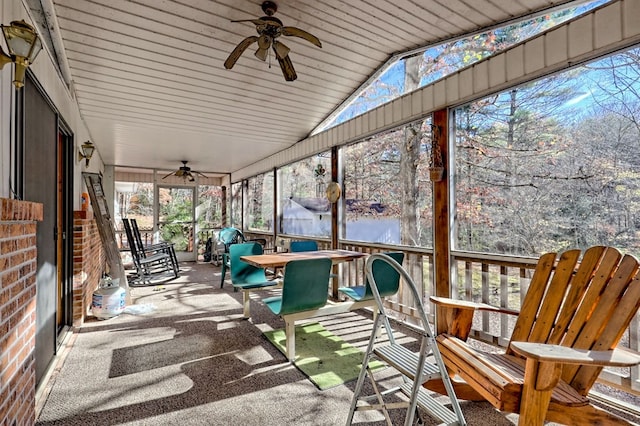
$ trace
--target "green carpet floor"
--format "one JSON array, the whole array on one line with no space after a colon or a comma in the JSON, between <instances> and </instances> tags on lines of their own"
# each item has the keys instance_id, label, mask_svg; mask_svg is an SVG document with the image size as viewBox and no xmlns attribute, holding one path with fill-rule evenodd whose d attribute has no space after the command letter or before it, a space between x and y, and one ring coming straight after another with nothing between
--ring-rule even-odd
<instances>
[{"instance_id":1,"label":"green carpet floor","mask_svg":"<svg viewBox=\"0 0 640 426\"><path fill-rule=\"evenodd\" d=\"M294 364L300 370L320 389L324 390L357 379L360 371L364 354L361 350L347 343L342 339L328 331L318 322L296 326L296 334L295 350L296 356ZM284 328L265 332L266 337L284 354L286 341ZM372 361L371 365L375 370L384 366L380 361Z\"/></svg>"}]
</instances>

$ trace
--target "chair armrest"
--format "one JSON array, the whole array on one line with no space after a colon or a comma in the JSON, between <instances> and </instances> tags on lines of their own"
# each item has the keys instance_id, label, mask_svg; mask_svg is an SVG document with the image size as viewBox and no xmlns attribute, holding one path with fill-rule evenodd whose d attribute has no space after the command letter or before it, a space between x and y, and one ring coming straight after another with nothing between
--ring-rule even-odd
<instances>
[{"instance_id":1,"label":"chair armrest","mask_svg":"<svg viewBox=\"0 0 640 426\"><path fill-rule=\"evenodd\" d=\"M477 310L499 313L513 314L517 315L518 311L504 308L496 307L483 303L479 303L434 296L430 296L430 300L435 304L437 308L444 311L443 317L444 324L438 324L438 334L445 333L456 337L466 342L471 330L474 312Z\"/></svg>"},{"instance_id":2,"label":"chair armrest","mask_svg":"<svg viewBox=\"0 0 640 426\"><path fill-rule=\"evenodd\" d=\"M619 348L611 350L586 350L578 349L557 345L527 342L511 342L510 346L517 354L543 362L549 362L567 364L575 364L599 366L627 367L640 364L640 354Z\"/></svg>"},{"instance_id":3,"label":"chair armrest","mask_svg":"<svg viewBox=\"0 0 640 426\"><path fill-rule=\"evenodd\" d=\"M435 296L430 296L430 300L436 305L443 308L464 309L486 311L515 315L519 315L519 311L511 309L492 306L484 303L480 303L469 301L448 298Z\"/></svg>"}]
</instances>

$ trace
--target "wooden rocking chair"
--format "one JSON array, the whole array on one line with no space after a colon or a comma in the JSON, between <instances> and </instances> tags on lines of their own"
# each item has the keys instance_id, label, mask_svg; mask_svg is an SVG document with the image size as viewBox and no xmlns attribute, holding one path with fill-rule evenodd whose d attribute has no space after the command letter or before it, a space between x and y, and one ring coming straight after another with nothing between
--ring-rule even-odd
<instances>
[{"instance_id":1,"label":"wooden rocking chair","mask_svg":"<svg viewBox=\"0 0 640 426\"><path fill-rule=\"evenodd\" d=\"M514 313L490 305L432 297L438 309L444 309L445 324L439 324L437 339L442 356L451 375L464 379L453 382L458 398L473 400L486 400L502 411L519 413L519 425L542 425L545 420L572 425L595 425L630 424L624 420L590 404L587 395L604 366L631 366L640 363L640 355L616 347L640 305L640 282L638 261L631 255L622 256L616 248L597 246L585 251L583 258L579 262L580 250L572 250L562 253L556 263L556 253L549 253L540 257L505 353L485 353L474 349L465 342L471 328L474 310L487 310L502 313ZM443 386L436 381L425 382L425 387L443 393Z\"/></svg>"}]
</instances>

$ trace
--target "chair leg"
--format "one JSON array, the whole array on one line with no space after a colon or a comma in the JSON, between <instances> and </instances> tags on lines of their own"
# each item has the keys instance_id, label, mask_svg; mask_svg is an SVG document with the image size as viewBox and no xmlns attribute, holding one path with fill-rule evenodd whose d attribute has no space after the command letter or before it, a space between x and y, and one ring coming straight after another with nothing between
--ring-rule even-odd
<instances>
[{"instance_id":1,"label":"chair leg","mask_svg":"<svg viewBox=\"0 0 640 426\"><path fill-rule=\"evenodd\" d=\"M244 318L250 318L250 291L246 290L243 290L243 314Z\"/></svg>"},{"instance_id":2,"label":"chair leg","mask_svg":"<svg viewBox=\"0 0 640 426\"><path fill-rule=\"evenodd\" d=\"M290 362L295 362L295 321L289 319L285 317L285 325L286 347L286 356Z\"/></svg>"},{"instance_id":3,"label":"chair leg","mask_svg":"<svg viewBox=\"0 0 640 426\"><path fill-rule=\"evenodd\" d=\"M534 359L528 358L526 362L523 390L521 400L518 426L543 426L553 390L558 383L562 368L562 364L549 362L541 362Z\"/></svg>"},{"instance_id":4,"label":"chair leg","mask_svg":"<svg viewBox=\"0 0 640 426\"><path fill-rule=\"evenodd\" d=\"M227 268L226 263L223 258L223 261L221 267L221 284L220 288L223 288L225 278L226 274L226 270Z\"/></svg>"},{"instance_id":5,"label":"chair leg","mask_svg":"<svg viewBox=\"0 0 640 426\"><path fill-rule=\"evenodd\" d=\"M168 248L168 254L170 255L172 267L174 271L175 277L179 276L180 269L179 271L179 265L176 254L175 249L171 244Z\"/></svg>"}]
</instances>

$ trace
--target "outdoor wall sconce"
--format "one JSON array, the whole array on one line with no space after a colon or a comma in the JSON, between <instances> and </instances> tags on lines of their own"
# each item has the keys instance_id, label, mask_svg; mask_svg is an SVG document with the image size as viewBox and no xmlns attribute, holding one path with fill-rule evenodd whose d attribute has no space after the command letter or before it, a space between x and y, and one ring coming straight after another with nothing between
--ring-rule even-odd
<instances>
[{"instance_id":1,"label":"outdoor wall sconce","mask_svg":"<svg viewBox=\"0 0 640 426\"><path fill-rule=\"evenodd\" d=\"M15 63L14 84L17 89L23 88L26 69L31 65L42 48L42 43L33 27L23 20L19 21L12 21L9 26L1 25L2 30L9 52L8 54L0 47L0 70L6 64L11 62Z\"/></svg>"},{"instance_id":2,"label":"outdoor wall sconce","mask_svg":"<svg viewBox=\"0 0 640 426\"><path fill-rule=\"evenodd\" d=\"M78 153L78 161L81 161L84 157L85 161L85 166L87 167L89 166L89 162L92 156L95 149L95 147L90 141L86 141L85 143L81 145L80 150Z\"/></svg>"}]
</instances>

